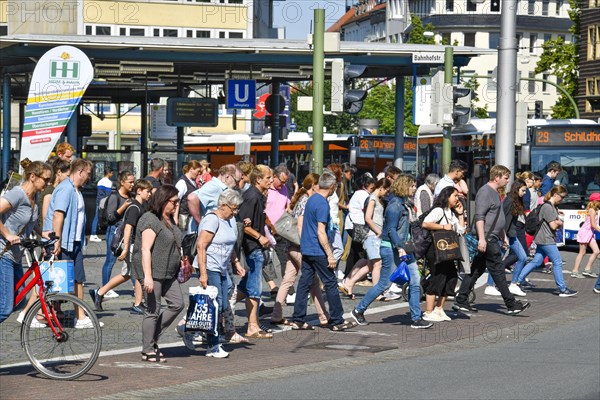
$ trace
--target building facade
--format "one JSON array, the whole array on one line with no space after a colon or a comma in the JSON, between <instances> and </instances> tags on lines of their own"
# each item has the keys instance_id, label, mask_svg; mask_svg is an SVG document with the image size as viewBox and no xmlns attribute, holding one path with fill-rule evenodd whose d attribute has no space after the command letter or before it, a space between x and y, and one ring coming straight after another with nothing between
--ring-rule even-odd
<instances>
[{"instance_id":1,"label":"building facade","mask_svg":"<svg viewBox=\"0 0 600 400\"><path fill-rule=\"evenodd\" d=\"M600 119L600 1L596 0L582 0L580 20L579 71L579 80L577 100L578 107L582 118L587 118L596 120Z\"/></svg>"}]
</instances>

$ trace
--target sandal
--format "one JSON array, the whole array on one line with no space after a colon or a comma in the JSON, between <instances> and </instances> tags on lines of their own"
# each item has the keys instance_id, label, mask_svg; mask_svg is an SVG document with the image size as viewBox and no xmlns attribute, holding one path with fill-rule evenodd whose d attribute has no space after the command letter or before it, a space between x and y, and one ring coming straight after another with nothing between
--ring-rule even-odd
<instances>
[{"instance_id":1,"label":"sandal","mask_svg":"<svg viewBox=\"0 0 600 400\"><path fill-rule=\"evenodd\" d=\"M283 318L283 319L276 321L271 320L270 323L273 325L283 325L288 326L290 325L290 321L286 320L288 319Z\"/></svg>"},{"instance_id":2,"label":"sandal","mask_svg":"<svg viewBox=\"0 0 600 400\"><path fill-rule=\"evenodd\" d=\"M301 322L293 321L289 323L291 324L290 325L292 330L304 330L311 331L315 329L313 326L305 322Z\"/></svg>"},{"instance_id":3,"label":"sandal","mask_svg":"<svg viewBox=\"0 0 600 400\"><path fill-rule=\"evenodd\" d=\"M228 341L228 343L234 344L245 343L249 343L249 341L247 339L236 332L235 332L227 339Z\"/></svg>"},{"instance_id":4,"label":"sandal","mask_svg":"<svg viewBox=\"0 0 600 400\"><path fill-rule=\"evenodd\" d=\"M355 300L356 298L355 294L351 293L347 293L346 292L345 297L350 300Z\"/></svg>"},{"instance_id":5,"label":"sandal","mask_svg":"<svg viewBox=\"0 0 600 400\"><path fill-rule=\"evenodd\" d=\"M142 361L153 363L163 363L167 362L166 358L162 357L160 353L143 353L142 351Z\"/></svg>"},{"instance_id":6,"label":"sandal","mask_svg":"<svg viewBox=\"0 0 600 400\"><path fill-rule=\"evenodd\" d=\"M244 336L247 338L260 339L271 339L273 338L273 334L271 333L260 330L256 332L251 334L247 333Z\"/></svg>"},{"instance_id":7,"label":"sandal","mask_svg":"<svg viewBox=\"0 0 600 400\"><path fill-rule=\"evenodd\" d=\"M337 325L333 325L330 327L331 331L339 332L340 331L344 331L351 328L355 327L357 324L353 322L349 321L345 321L342 323Z\"/></svg>"},{"instance_id":8,"label":"sandal","mask_svg":"<svg viewBox=\"0 0 600 400\"><path fill-rule=\"evenodd\" d=\"M351 294L347 288L345 286L345 279L342 280L342 281L338 283L338 289L343 293L346 295L347 295Z\"/></svg>"}]
</instances>

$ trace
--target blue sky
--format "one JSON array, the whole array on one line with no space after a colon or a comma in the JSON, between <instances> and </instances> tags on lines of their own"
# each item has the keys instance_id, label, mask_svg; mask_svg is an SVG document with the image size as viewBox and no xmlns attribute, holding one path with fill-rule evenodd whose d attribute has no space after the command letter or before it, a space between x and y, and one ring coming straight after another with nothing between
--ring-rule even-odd
<instances>
[{"instance_id":1,"label":"blue sky","mask_svg":"<svg viewBox=\"0 0 600 400\"><path fill-rule=\"evenodd\" d=\"M308 33L310 32L311 24L314 14L314 9L322 7L325 11L325 30L338 20L345 12L345 0L332 0L326 1L304 0L287 0L279 1L275 0L273 4L274 24L275 27L286 27L286 39L306 39Z\"/></svg>"}]
</instances>

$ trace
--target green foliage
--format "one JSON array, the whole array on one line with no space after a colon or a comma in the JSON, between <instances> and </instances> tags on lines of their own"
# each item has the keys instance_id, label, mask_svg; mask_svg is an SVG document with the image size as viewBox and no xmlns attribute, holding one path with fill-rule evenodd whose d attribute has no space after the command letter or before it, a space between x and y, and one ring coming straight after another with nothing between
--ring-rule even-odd
<instances>
[{"instance_id":1,"label":"green foliage","mask_svg":"<svg viewBox=\"0 0 600 400\"><path fill-rule=\"evenodd\" d=\"M579 62L578 47L577 43L565 43L561 36L542 44L543 52L537 64L534 72L538 74L543 72L547 72L556 77L560 84L573 98L576 96L578 88L578 78ZM568 97L561 93L556 103L552 108L552 118L559 119L573 118L575 114L573 106ZM574 23L569 31L577 37L579 33L579 20L581 0L569 0L570 7L569 14L570 18Z\"/></svg>"},{"instance_id":2,"label":"green foliage","mask_svg":"<svg viewBox=\"0 0 600 400\"><path fill-rule=\"evenodd\" d=\"M433 37L425 37L424 32L431 32L435 29L433 25L429 23L424 27L422 21L417 15L411 15L411 25L412 29L409 33L407 43L416 44L435 44L435 41Z\"/></svg>"},{"instance_id":3,"label":"green foliage","mask_svg":"<svg viewBox=\"0 0 600 400\"><path fill-rule=\"evenodd\" d=\"M363 108L359 114L358 113L359 118L372 119L376 119L380 121L379 133L388 134L393 134L395 130L395 85L388 86L385 82L374 87L370 90L366 99L365 100ZM377 84L374 80L371 84Z\"/></svg>"},{"instance_id":4,"label":"green foliage","mask_svg":"<svg viewBox=\"0 0 600 400\"><path fill-rule=\"evenodd\" d=\"M477 95L478 89L480 85L477 79L472 77L467 81L462 83L464 86L471 89L475 95L472 100L472 103L480 101ZM474 109L475 113L475 117L480 118L489 118L489 114L487 110L488 106L486 103L484 107L475 107Z\"/></svg>"}]
</instances>

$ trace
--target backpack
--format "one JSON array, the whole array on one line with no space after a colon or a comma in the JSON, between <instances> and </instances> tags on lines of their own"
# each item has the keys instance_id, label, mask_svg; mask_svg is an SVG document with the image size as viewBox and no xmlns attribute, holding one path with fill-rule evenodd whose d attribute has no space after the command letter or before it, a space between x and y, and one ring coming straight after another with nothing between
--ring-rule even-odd
<instances>
[{"instance_id":1,"label":"backpack","mask_svg":"<svg viewBox=\"0 0 600 400\"><path fill-rule=\"evenodd\" d=\"M433 208L422 214L414 221L410 223L411 235L411 239L414 246L414 250L415 258L418 259L424 258L433 242L432 236L430 231L422 227L422 225L425 219L433 209ZM441 222L441 220L445 217L445 213L444 215L437 223Z\"/></svg>"},{"instance_id":2,"label":"backpack","mask_svg":"<svg viewBox=\"0 0 600 400\"><path fill-rule=\"evenodd\" d=\"M525 229L526 233L530 235L535 237L540 229L544 221L543 219L540 219L539 214L541 209L545 203L542 203L542 205L538 206L527 215L525 221Z\"/></svg>"},{"instance_id":3,"label":"backpack","mask_svg":"<svg viewBox=\"0 0 600 400\"><path fill-rule=\"evenodd\" d=\"M109 195L103 198L99 201L98 212L98 227L101 229L106 229L109 224L108 219L108 209L107 211L109 197L110 198L114 193L115 192L111 192Z\"/></svg>"},{"instance_id":4,"label":"backpack","mask_svg":"<svg viewBox=\"0 0 600 400\"><path fill-rule=\"evenodd\" d=\"M136 204L131 204L127 209L123 217L118 222L110 245L111 247L111 251L115 257L119 257L122 253L126 244L124 242L124 238L125 218L129 209L132 207L137 207L140 213L141 211Z\"/></svg>"},{"instance_id":5,"label":"backpack","mask_svg":"<svg viewBox=\"0 0 600 400\"><path fill-rule=\"evenodd\" d=\"M199 227L198 231L191 233L187 234L183 237L181 246L182 248L183 255L188 257L189 260L193 260L197 254L197 243L199 232ZM209 215L212 214L216 216L216 214L210 211L204 218ZM219 226L218 224L217 229L214 233L216 235Z\"/></svg>"}]
</instances>

